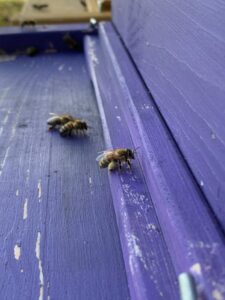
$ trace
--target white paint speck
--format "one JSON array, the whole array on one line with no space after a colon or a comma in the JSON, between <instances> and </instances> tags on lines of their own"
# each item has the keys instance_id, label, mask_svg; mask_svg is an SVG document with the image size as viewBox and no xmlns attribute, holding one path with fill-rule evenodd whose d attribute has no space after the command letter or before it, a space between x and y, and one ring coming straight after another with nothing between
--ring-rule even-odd
<instances>
[{"instance_id":1,"label":"white paint speck","mask_svg":"<svg viewBox=\"0 0 225 300\"><path fill-rule=\"evenodd\" d=\"M139 243L139 239L133 234L129 234L127 237L128 242L129 256L129 261L130 269L133 274L138 267L137 262L137 257L141 261L143 265L146 270L148 269L146 262L140 247L138 244Z\"/></svg>"},{"instance_id":2,"label":"white paint speck","mask_svg":"<svg viewBox=\"0 0 225 300\"><path fill-rule=\"evenodd\" d=\"M211 137L214 141L216 138L216 134L212 132L211 135Z\"/></svg>"},{"instance_id":3,"label":"white paint speck","mask_svg":"<svg viewBox=\"0 0 225 300\"><path fill-rule=\"evenodd\" d=\"M41 184L41 180L39 180L38 183L38 196L39 202L41 202L42 190Z\"/></svg>"},{"instance_id":4,"label":"white paint speck","mask_svg":"<svg viewBox=\"0 0 225 300\"><path fill-rule=\"evenodd\" d=\"M89 46L88 53L92 61L94 66L97 66L95 65L99 64L99 60L98 59L94 48L95 44L95 41L91 40L89 40Z\"/></svg>"},{"instance_id":5,"label":"white paint speck","mask_svg":"<svg viewBox=\"0 0 225 300\"><path fill-rule=\"evenodd\" d=\"M0 177L2 175L2 171L4 167L8 157L10 147L8 147L6 151L3 159L1 163L0 164Z\"/></svg>"},{"instance_id":6,"label":"white paint speck","mask_svg":"<svg viewBox=\"0 0 225 300\"><path fill-rule=\"evenodd\" d=\"M214 291L213 289L212 295L215 300L224 300L224 298L220 291L216 289Z\"/></svg>"},{"instance_id":7,"label":"white paint speck","mask_svg":"<svg viewBox=\"0 0 225 300\"><path fill-rule=\"evenodd\" d=\"M23 214L23 220L26 220L28 216L28 199L26 198L24 203Z\"/></svg>"},{"instance_id":8,"label":"white paint speck","mask_svg":"<svg viewBox=\"0 0 225 300\"><path fill-rule=\"evenodd\" d=\"M89 184L92 185L92 179L93 178L89 177Z\"/></svg>"},{"instance_id":9,"label":"white paint speck","mask_svg":"<svg viewBox=\"0 0 225 300\"><path fill-rule=\"evenodd\" d=\"M9 116L7 113L2 122L4 124L6 124L7 123Z\"/></svg>"},{"instance_id":10,"label":"white paint speck","mask_svg":"<svg viewBox=\"0 0 225 300\"><path fill-rule=\"evenodd\" d=\"M114 106L115 109L118 109L118 106Z\"/></svg>"},{"instance_id":11,"label":"white paint speck","mask_svg":"<svg viewBox=\"0 0 225 300\"><path fill-rule=\"evenodd\" d=\"M147 48L148 47L150 46L150 42L148 40L146 43Z\"/></svg>"},{"instance_id":12,"label":"white paint speck","mask_svg":"<svg viewBox=\"0 0 225 300\"><path fill-rule=\"evenodd\" d=\"M120 116L116 116L117 119L120 123L121 121L121 117Z\"/></svg>"},{"instance_id":13,"label":"white paint speck","mask_svg":"<svg viewBox=\"0 0 225 300\"><path fill-rule=\"evenodd\" d=\"M16 196L19 196L19 190L16 190Z\"/></svg>"},{"instance_id":14,"label":"white paint speck","mask_svg":"<svg viewBox=\"0 0 225 300\"><path fill-rule=\"evenodd\" d=\"M198 263L196 263L192 265L190 269L191 271L198 275L201 275L202 274L201 265Z\"/></svg>"},{"instance_id":15,"label":"white paint speck","mask_svg":"<svg viewBox=\"0 0 225 300\"><path fill-rule=\"evenodd\" d=\"M158 228L154 225L156 224L150 223L148 224L147 225L147 229L150 230L155 230Z\"/></svg>"},{"instance_id":16,"label":"white paint speck","mask_svg":"<svg viewBox=\"0 0 225 300\"><path fill-rule=\"evenodd\" d=\"M36 243L35 254L36 252L36 257L38 261L39 275L39 287L40 285L39 292L39 300L43 300L44 292L44 278L42 265L40 249L41 245L41 234L42 233L38 232Z\"/></svg>"},{"instance_id":17,"label":"white paint speck","mask_svg":"<svg viewBox=\"0 0 225 300\"><path fill-rule=\"evenodd\" d=\"M22 269L19 271L22 273L25 271Z\"/></svg>"},{"instance_id":18,"label":"white paint speck","mask_svg":"<svg viewBox=\"0 0 225 300\"><path fill-rule=\"evenodd\" d=\"M58 69L60 71L62 71L63 70L65 65L63 64L64 65L60 65Z\"/></svg>"},{"instance_id":19,"label":"white paint speck","mask_svg":"<svg viewBox=\"0 0 225 300\"><path fill-rule=\"evenodd\" d=\"M204 183L201 179L200 184L200 186L203 187L204 185Z\"/></svg>"},{"instance_id":20,"label":"white paint speck","mask_svg":"<svg viewBox=\"0 0 225 300\"><path fill-rule=\"evenodd\" d=\"M14 256L16 260L19 260L20 259L21 251L21 247L20 246L16 244L14 248Z\"/></svg>"}]
</instances>

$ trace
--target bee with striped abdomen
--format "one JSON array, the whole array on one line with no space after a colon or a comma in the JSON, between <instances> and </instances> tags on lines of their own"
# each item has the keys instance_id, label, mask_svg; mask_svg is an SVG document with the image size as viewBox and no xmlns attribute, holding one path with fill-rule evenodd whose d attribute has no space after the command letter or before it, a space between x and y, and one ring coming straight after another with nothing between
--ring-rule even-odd
<instances>
[{"instance_id":1,"label":"bee with striped abdomen","mask_svg":"<svg viewBox=\"0 0 225 300\"><path fill-rule=\"evenodd\" d=\"M49 130L55 129L59 129L62 126L69 122L74 120L74 119L71 115L67 114L58 115L53 113L51 113L52 117L47 120L47 124L49 125Z\"/></svg>"},{"instance_id":2,"label":"bee with striped abdomen","mask_svg":"<svg viewBox=\"0 0 225 300\"><path fill-rule=\"evenodd\" d=\"M95 159L98 161L100 169L101 168L107 168L111 171L117 169L119 166L120 170L122 168L122 164L126 163L131 169L131 160L136 158L135 157L134 154L135 154L135 150L133 150L125 148L118 148L120 149L108 150L103 152Z\"/></svg>"},{"instance_id":3,"label":"bee with striped abdomen","mask_svg":"<svg viewBox=\"0 0 225 300\"><path fill-rule=\"evenodd\" d=\"M79 119L75 119L72 121L70 121L65 124L64 125L60 127L59 131L62 136L70 136L74 134L84 134L87 130L88 128L87 123Z\"/></svg>"}]
</instances>

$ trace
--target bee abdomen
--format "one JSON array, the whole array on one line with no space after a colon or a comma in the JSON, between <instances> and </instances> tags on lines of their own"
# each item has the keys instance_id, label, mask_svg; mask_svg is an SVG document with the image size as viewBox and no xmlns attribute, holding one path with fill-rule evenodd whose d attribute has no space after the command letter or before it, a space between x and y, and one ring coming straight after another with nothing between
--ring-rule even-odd
<instances>
[{"instance_id":1,"label":"bee abdomen","mask_svg":"<svg viewBox=\"0 0 225 300\"><path fill-rule=\"evenodd\" d=\"M74 128L74 122L70 122L72 121L69 122L62 126L61 127L59 131L61 135L64 135L71 134Z\"/></svg>"},{"instance_id":2,"label":"bee abdomen","mask_svg":"<svg viewBox=\"0 0 225 300\"><path fill-rule=\"evenodd\" d=\"M99 162L99 167L102 168L107 168L110 162L108 159L103 157Z\"/></svg>"}]
</instances>

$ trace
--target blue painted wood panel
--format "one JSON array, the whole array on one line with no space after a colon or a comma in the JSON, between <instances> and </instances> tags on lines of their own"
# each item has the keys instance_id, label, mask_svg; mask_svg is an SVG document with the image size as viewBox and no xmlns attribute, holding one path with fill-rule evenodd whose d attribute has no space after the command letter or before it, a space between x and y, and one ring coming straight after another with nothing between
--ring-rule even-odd
<instances>
[{"instance_id":1,"label":"blue painted wood panel","mask_svg":"<svg viewBox=\"0 0 225 300\"><path fill-rule=\"evenodd\" d=\"M87 71L83 54L62 54L42 55L33 58L25 57L18 57L14 60L0 63L0 299L108 299L129 299L129 293L112 200L107 174L98 169L95 159L97 152L105 148L101 123L91 83ZM66 112L85 119L92 127L87 137L63 139L55 132L47 132L46 121L50 112Z\"/></svg>"},{"instance_id":2,"label":"blue painted wood panel","mask_svg":"<svg viewBox=\"0 0 225 300\"><path fill-rule=\"evenodd\" d=\"M174 300L179 298L175 269L172 263L168 247L164 239L164 235L153 204L152 197L148 189L142 167L137 154L135 159L132 163L132 169L128 171L125 167L119 172L112 172L108 174L110 182L117 219L124 259L126 267L131 299L136 300L161 299L168 299ZM100 26L100 38L96 37L89 37L85 38L85 49L90 72L93 82L104 127L104 134L107 145L107 149L114 149L120 147L134 149L136 145L130 132L132 125L126 119L126 114L127 110L121 107L122 100L128 105L121 90L121 85L118 81L121 76L115 72L114 67L117 68L117 62L112 66L111 56L110 52L105 51L105 47L103 39L101 38L102 26ZM107 174L107 169L101 171Z\"/></svg>"},{"instance_id":3,"label":"blue painted wood panel","mask_svg":"<svg viewBox=\"0 0 225 300\"><path fill-rule=\"evenodd\" d=\"M199 297L205 299L213 299L215 295L224 296L225 275L224 268L225 245L221 228L217 222L213 213L209 210L203 194L194 179L186 163L156 106L153 99L136 70L119 37L110 23L99 25L99 38L85 38L85 48L90 71L93 80L104 127L105 138L109 147L127 146L132 147L139 147L136 156L137 160L133 164L132 172L118 175L109 174L118 223L126 267L131 289L132 299L157 299L158 294L154 284L156 280L165 299L176 297L171 294L173 286L166 286L165 282L170 283L167 279L167 271L163 271L164 266L162 260L170 261L166 249L166 245L177 276L182 272L190 272L194 277ZM132 234L141 250L142 256L137 255L128 240ZM152 253L158 253L153 260L158 269L153 278L151 271L151 257ZM154 230L145 232L145 228L158 228L163 235L164 241L158 236L153 236ZM137 264L134 273L130 260L130 256ZM143 197L144 189L146 195L150 194L150 197ZM148 263L145 270L143 261ZM163 247L158 252L158 246ZM164 282L162 286L158 283ZM154 220L156 215L158 220Z\"/></svg>"},{"instance_id":4,"label":"blue painted wood panel","mask_svg":"<svg viewBox=\"0 0 225 300\"><path fill-rule=\"evenodd\" d=\"M225 88L224 81L225 59L225 2L217 0L209 0L191 1L179 0L124 1L114 0L113 5L113 21L148 88L152 94L157 105L180 148L207 200L225 230L225 227L225 137Z\"/></svg>"}]
</instances>

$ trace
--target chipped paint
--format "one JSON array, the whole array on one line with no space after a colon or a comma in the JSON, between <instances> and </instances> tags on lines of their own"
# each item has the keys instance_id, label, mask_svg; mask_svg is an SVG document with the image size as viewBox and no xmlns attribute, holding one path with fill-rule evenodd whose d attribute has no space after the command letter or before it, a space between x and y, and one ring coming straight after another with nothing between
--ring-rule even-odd
<instances>
[{"instance_id":1,"label":"chipped paint","mask_svg":"<svg viewBox=\"0 0 225 300\"><path fill-rule=\"evenodd\" d=\"M129 253L129 263L132 274L134 274L135 270L138 268L137 259L138 257L142 264L147 271L148 268L146 262L141 249L138 243L139 243L139 239L133 234L128 234L127 237Z\"/></svg>"},{"instance_id":2,"label":"chipped paint","mask_svg":"<svg viewBox=\"0 0 225 300\"><path fill-rule=\"evenodd\" d=\"M202 241L198 241L194 242L188 241L188 245L190 250L193 249L205 249L210 250L210 254L215 254L219 246L219 244L217 243L205 243Z\"/></svg>"},{"instance_id":3,"label":"chipped paint","mask_svg":"<svg viewBox=\"0 0 225 300\"><path fill-rule=\"evenodd\" d=\"M10 148L9 146L6 150L4 157L1 163L0 164L0 177L2 175L2 171L4 167L7 160Z\"/></svg>"},{"instance_id":4,"label":"chipped paint","mask_svg":"<svg viewBox=\"0 0 225 300\"><path fill-rule=\"evenodd\" d=\"M39 202L41 202L42 192L41 180L39 180L38 183L38 196Z\"/></svg>"},{"instance_id":5,"label":"chipped paint","mask_svg":"<svg viewBox=\"0 0 225 300\"><path fill-rule=\"evenodd\" d=\"M89 44L88 55L89 55L91 60L92 60L94 68L97 64L99 64L99 61L97 56L96 55L94 47L95 45L95 41L91 40L89 40Z\"/></svg>"},{"instance_id":6,"label":"chipped paint","mask_svg":"<svg viewBox=\"0 0 225 300\"><path fill-rule=\"evenodd\" d=\"M197 263L193 264L190 268L190 270L194 273L198 275L201 275L202 273L201 267L200 263Z\"/></svg>"},{"instance_id":7,"label":"chipped paint","mask_svg":"<svg viewBox=\"0 0 225 300\"><path fill-rule=\"evenodd\" d=\"M39 292L39 300L43 300L44 294L44 278L42 265L40 249L41 245L41 234L42 233L38 232L36 243L35 254L36 252L36 257L38 261L39 275L39 287L40 285Z\"/></svg>"},{"instance_id":8,"label":"chipped paint","mask_svg":"<svg viewBox=\"0 0 225 300\"><path fill-rule=\"evenodd\" d=\"M150 224L146 224L148 225L146 226L148 230L157 230L157 228L155 224L151 223L148 223Z\"/></svg>"},{"instance_id":9,"label":"chipped paint","mask_svg":"<svg viewBox=\"0 0 225 300\"><path fill-rule=\"evenodd\" d=\"M14 258L17 260L19 260L21 255L21 247L20 246L16 244L14 248Z\"/></svg>"},{"instance_id":10,"label":"chipped paint","mask_svg":"<svg viewBox=\"0 0 225 300\"><path fill-rule=\"evenodd\" d=\"M215 291L214 289L212 293L213 299L218 300L224 300L225 299L219 290L215 289Z\"/></svg>"},{"instance_id":11,"label":"chipped paint","mask_svg":"<svg viewBox=\"0 0 225 300\"><path fill-rule=\"evenodd\" d=\"M19 196L19 190L16 190L16 196Z\"/></svg>"},{"instance_id":12,"label":"chipped paint","mask_svg":"<svg viewBox=\"0 0 225 300\"><path fill-rule=\"evenodd\" d=\"M4 125L7 123L9 116L9 114L7 113L2 122Z\"/></svg>"},{"instance_id":13,"label":"chipped paint","mask_svg":"<svg viewBox=\"0 0 225 300\"><path fill-rule=\"evenodd\" d=\"M61 71L63 70L65 65L63 64L59 66L58 70Z\"/></svg>"},{"instance_id":14,"label":"chipped paint","mask_svg":"<svg viewBox=\"0 0 225 300\"><path fill-rule=\"evenodd\" d=\"M28 216L28 199L26 198L24 203L23 214L23 220L26 220Z\"/></svg>"}]
</instances>

